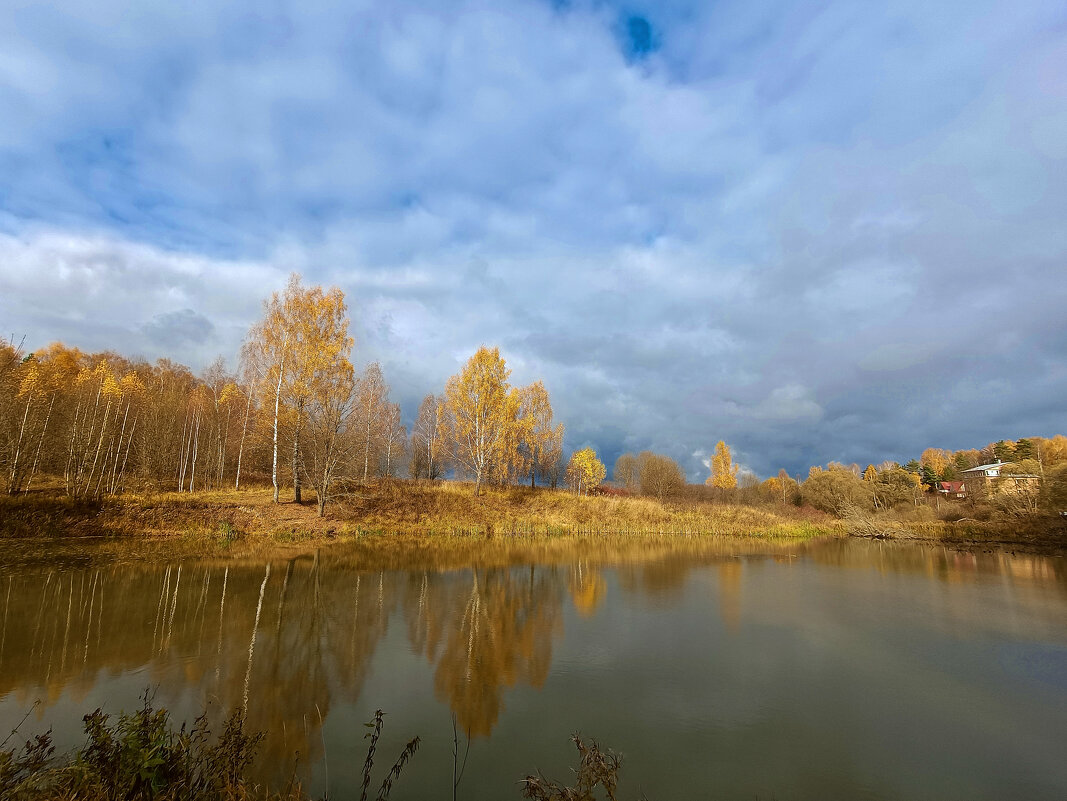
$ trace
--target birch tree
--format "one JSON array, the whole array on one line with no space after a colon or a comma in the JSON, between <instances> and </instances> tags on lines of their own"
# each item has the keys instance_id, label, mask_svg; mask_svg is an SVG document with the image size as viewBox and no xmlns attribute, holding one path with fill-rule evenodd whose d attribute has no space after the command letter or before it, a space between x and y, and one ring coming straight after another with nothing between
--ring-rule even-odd
<instances>
[{"instance_id":1,"label":"birch tree","mask_svg":"<svg viewBox=\"0 0 1067 801\"><path fill-rule=\"evenodd\" d=\"M388 404L386 410L383 431L383 439L380 457L381 475L389 478L394 477L398 466L403 460L407 437L407 431L401 420L401 410L399 404Z\"/></svg>"},{"instance_id":2,"label":"birch tree","mask_svg":"<svg viewBox=\"0 0 1067 801\"><path fill-rule=\"evenodd\" d=\"M519 430L518 447L522 470L529 473L531 488L535 486L535 480L538 473L543 472L555 450L556 444L562 442L564 430L562 424L553 425L553 412L548 392L540 380L519 390L519 404L517 423Z\"/></svg>"},{"instance_id":3,"label":"birch tree","mask_svg":"<svg viewBox=\"0 0 1067 801\"><path fill-rule=\"evenodd\" d=\"M418 478L424 476L430 480L438 479L444 471L447 459L447 446L450 429L447 406L444 398L431 394L426 396L420 404L417 416L412 428L412 478Z\"/></svg>"},{"instance_id":4,"label":"birch tree","mask_svg":"<svg viewBox=\"0 0 1067 801\"><path fill-rule=\"evenodd\" d=\"M356 383L355 435L360 443L357 455L362 464L362 479L364 483L368 481L372 463L377 467L379 454L389 411L388 388L379 364L375 362L367 366Z\"/></svg>"},{"instance_id":5,"label":"birch tree","mask_svg":"<svg viewBox=\"0 0 1067 801\"><path fill-rule=\"evenodd\" d=\"M282 295L276 292L265 302L263 319L250 332L249 340L264 376L261 387L273 396L264 398L265 405L273 405L272 477L275 503L279 498L278 457L280 424L284 405L290 422L292 476L295 502L301 502L300 441L309 403L317 391L315 379L339 358L350 352L353 343L349 333L343 292L335 287L325 290L319 286L304 288L300 275L293 273Z\"/></svg>"},{"instance_id":6,"label":"birch tree","mask_svg":"<svg viewBox=\"0 0 1067 801\"><path fill-rule=\"evenodd\" d=\"M711 459L710 466L711 473L705 483L710 486L720 489L735 489L737 485L738 466L733 463L729 447L722 441L718 441L714 453Z\"/></svg>"},{"instance_id":7,"label":"birch tree","mask_svg":"<svg viewBox=\"0 0 1067 801\"><path fill-rule=\"evenodd\" d=\"M480 495L483 483L488 477L492 468L503 460L508 432L509 391L508 378L510 373L497 348L490 349L482 345L470 359L460 373L450 378L446 388L448 408L453 424L454 455L457 462L475 477L476 495Z\"/></svg>"},{"instance_id":8,"label":"birch tree","mask_svg":"<svg viewBox=\"0 0 1067 801\"><path fill-rule=\"evenodd\" d=\"M348 428L354 406L354 372L346 353L340 353L331 365L323 365L315 379L307 410L307 441L306 458L301 465L316 492L318 516L324 517L338 471L349 460L355 441L348 433Z\"/></svg>"},{"instance_id":9,"label":"birch tree","mask_svg":"<svg viewBox=\"0 0 1067 801\"><path fill-rule=\"evenodd\" d=\"M606 475L606 469L592 448L587 447L576 452L572 455L567 468L567 478L568 482L578 495L587 494L601 483Z\"/></svg>"}]
</instances>

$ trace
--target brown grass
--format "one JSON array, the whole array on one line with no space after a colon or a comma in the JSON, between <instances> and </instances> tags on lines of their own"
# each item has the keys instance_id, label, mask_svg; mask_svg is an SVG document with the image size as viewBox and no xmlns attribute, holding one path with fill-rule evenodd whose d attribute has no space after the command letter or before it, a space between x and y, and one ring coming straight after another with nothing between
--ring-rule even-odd
<instances>
[{"instance_id":1,"label":"brown grass","mask_svg":"<svg viewBox=\"0 0 1067 801\"><path fill-rule=\"evenodd\" d=\"M992 520L963 519L957 520L933 520L933 512L926 507L921 507L929 512L925 516L897 514L855 514L847 517L844 521L849 535L868 538L935 543L966 549L983 548L1020 547L1037 552L1060 552L1067 548L1067 520L1043 516L1030 519Z\"/></svg>"},{"instance_id":2,"label":"brown grass","mask_svg":"<svg viewBox=\"0 0 1067 801\"><path fill-rule=\"evenodd\" d=\"M53 490L0 499L0 538L25 542L44 539L83 542L87 539L137 541L146 553L163 542L180 540L185 553L207 555L223 551L250 555L263 546L304 547L319 543L381 538L470 540L525 539L620 536L683 537L717 535L762 539L801 538L844 533L843 525L829 517L787 507L777 510L734 505L686 502L674 504L641 497L578 497L564 490L492 487L476 497L472 484L448 482L384 481L355 489L328 507L326 518L318 518L313 496L300 505L287 500L274 505L270 488L179 493L129 493L95 502L69 499Z\"/></svg>"}]
</instances>

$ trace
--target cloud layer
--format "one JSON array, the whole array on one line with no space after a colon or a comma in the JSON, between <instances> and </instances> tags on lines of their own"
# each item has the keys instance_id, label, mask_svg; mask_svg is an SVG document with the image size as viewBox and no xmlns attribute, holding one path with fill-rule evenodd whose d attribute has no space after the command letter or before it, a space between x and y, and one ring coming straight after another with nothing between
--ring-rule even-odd
<instances>
[{"instance_id":1,"label":"cloud layer","mask_svg":"<svg viewBox=\"0 0 1067 801\"><path fill-rule=\"evenodd\" d=\"M803 470L810 463L907 459L928 444L955 448L1063 429L1067 376L1067 14L1059 3L892 3L876 9L842 1L817 5L679 2L618 6L607 3L221 3L180 9L172 4L17 5L0 15L0 322L38 344L52 338L206 365L216 353L233 356L262 299L296 269L311 281L339 284L351 300L361 359L378 358L409 415L481 342L500 344L518 382L544 377L573 447L592 444L612 460L621 450L652 448L679 458L696 480L715 441L724 438L756 473Z\"/></svg>"}]
</instances>

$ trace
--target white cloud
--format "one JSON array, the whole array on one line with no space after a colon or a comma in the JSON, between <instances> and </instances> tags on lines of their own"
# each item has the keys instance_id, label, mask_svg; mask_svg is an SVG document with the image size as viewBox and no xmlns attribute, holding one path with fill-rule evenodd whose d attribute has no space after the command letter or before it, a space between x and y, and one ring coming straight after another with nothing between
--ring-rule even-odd
<instances>
[{"instance_id":1,"label":"white cloud","mask_svg":"<svg viewBox=\"0 0 1067 801\"><path fill-rule=\"evenodd\" d=\"M313 282L338 283L348 294L361 361L377 357L407 404L440 387L464 355L483 343L500 343L522 381L544 377L575 443L594 440L603 452L655 447L700 473L695 447L724 438L760 472L836 459L865 462L999 425L1007 408L1034 434L1052 418L1048 400L1063 395L1064 332L1067 168L1055 143L1066 141L1063 42L1056 3L952 3L936 8L901 1L861 13L844 1L827 6L667 5L652 16L661 50L635 65L619 49L610 5L577 2L560 11L547 2L304 3L297 7L147 4L136 14L108 1L54 12L32 4L0 19L0 323L40 341L58 337L87 348L111 347L203 365L220 352L232 356L265 297L297 269ZM968 375L1018 388L983 408L959 389ZM991 322L1004 326L990 350L975 349ZM1039 393L1031 416L1018 416L1029 391ZM1045 375L1035 390L1016 378Z\"/></svg>"}]
</instances>

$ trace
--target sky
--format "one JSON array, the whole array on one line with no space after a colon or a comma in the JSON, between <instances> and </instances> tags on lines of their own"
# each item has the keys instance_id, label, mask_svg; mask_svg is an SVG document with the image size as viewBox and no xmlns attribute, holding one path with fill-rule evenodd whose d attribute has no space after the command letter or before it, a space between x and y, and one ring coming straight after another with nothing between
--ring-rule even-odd
<instances>
[{"instance_id":1,"label":"sky","mask_svg":"<svg viewBox=\"0 0 1067 801\"><path fill-rule=\"evenodd\" d=\"M742 465L762 476L828 462L906 461L930 446L954 449L1067 430L1067 7L1061 2L752 2L601 2L530 0L391 2L0 2L0 330L35 347L52 341L204 367L220 353L234 363L242 338L289 273L345 290L359 365L378 359L409 423L423 395L439 391L481 343L499 346L517 385L543 378L571 450L591 444L610 465L621 452L651 449L677 458L693 481L703 480L715 442L725 439Z\"/></svg>"}]
</instances>

